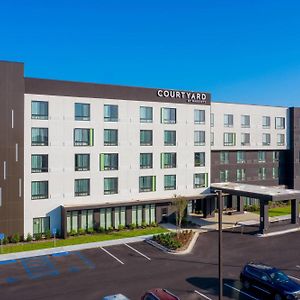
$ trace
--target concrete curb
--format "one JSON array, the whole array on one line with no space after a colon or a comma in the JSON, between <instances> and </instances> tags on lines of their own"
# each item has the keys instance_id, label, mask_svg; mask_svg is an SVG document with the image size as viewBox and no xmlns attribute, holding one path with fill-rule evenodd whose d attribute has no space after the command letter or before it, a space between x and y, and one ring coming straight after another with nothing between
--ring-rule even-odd
<instances>
[{"instance_id":1,"label":"concrete curb","mask_svg":"<svg viewBox=\"0 0 300 300\"><path fill-rule=\"evenodd\" d=\"M265 234L258 234L255 236L262 238L274 236L281 235L288 233L296 232L300 231L300 230L299 226L298 228L289 229L275 232L273 232Z\"/></svg>"},{"instance_id":2,"label":"concrete curb","mask_svg":"<svg viewBox=\"0 0 300 300\"><path fill-rule=\"evenodd\" d=\"M153 235L144 235L135 237L120 239L105 241L88 243L61 247L50 248L37 250L20 252L4 254L0 254L0 261L14 260L19 259L48 255L58 254L59 253L66 252L83 250L96 248L108 246L118 245L126 243L131 243L144 241L149 239L153 237Z\"/></svg>"}]
</instances>

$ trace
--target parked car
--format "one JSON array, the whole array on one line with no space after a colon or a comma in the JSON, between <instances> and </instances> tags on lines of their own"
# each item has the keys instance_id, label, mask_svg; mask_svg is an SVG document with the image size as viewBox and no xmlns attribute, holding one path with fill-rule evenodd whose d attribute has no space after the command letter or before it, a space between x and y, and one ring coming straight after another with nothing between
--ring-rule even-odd
<instances>
[{"instance_id":1,"label":"parked car","mask_svg":"<svg viewBox=\"0 0 300 300\"><path fill-rule=\"evenodd\" d=\"M289 300L300 299L300 284L286 275L284 272L278 269L264 264L247 263L241 272L240 279L245 289L253 288L265 294L269 299L280 300Z\"/></svg>"},{"instance_id":2,"label":"parked car","mask_svg":"<svg viewBox=\"0 0 300 300\"><path fill-rule=\"evenodd\" d=\"M114 295L106 296L101 300L131 300L122 294L116 294Z\"/></svg>"},{"instance_id":3,"label":"parked car","mask_svg":"<svg viewBox=\"0 0 300 300\"><path fill-rule=\"evenodd\" d=\"M180 300L180 299L169 291L165 289L160 288L156 288L148 291L142 296L141 300Z\"/></svg>"}]
</instances>

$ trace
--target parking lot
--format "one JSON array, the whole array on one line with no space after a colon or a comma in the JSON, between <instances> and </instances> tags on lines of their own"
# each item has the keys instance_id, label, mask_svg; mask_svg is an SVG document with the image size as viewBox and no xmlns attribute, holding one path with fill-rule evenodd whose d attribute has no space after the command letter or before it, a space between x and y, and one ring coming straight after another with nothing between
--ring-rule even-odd
<instances>
[{"instance_id":1,"label":"parking lot","mask_svg":"<svg viewBox=\"0 0 300 300\"><path fill-rule=\"evenodd\" d=\"M165 253L144 242L99 248L77 252L63 253L56 255L23 259L0 264L0 300L13 299L93 299L101 299L105 295L117 293L122 293L134 300L139 299L145 290L155 287L163 287L169 289L182 299L218 299L218 263L217 232L211 232L200 235L192 252L187 255L176 255ZM251 235L243 235L229 231L223 233L224 245L224 299L263 299L262 295L244 291L239 281L239 273L244 264L249 261L262 262L276 266L284 270L287 274L296 278L300 278L300 233L293 233L275 237L261 238Z\"/></svg>"}]
</instances>

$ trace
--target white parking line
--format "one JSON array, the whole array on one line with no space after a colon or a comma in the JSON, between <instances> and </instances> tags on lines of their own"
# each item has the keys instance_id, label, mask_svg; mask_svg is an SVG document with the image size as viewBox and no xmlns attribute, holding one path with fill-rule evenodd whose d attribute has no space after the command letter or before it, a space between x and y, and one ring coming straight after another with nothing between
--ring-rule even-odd
<instances>
[{"instance_id":1,"label":"white parking line","mask_svg":"<svg viewBox=\"0 0 300 300\"><path fill-rule=\"evenodd\" d=\"M120 263L124 265L124 262L123 262L108 251L102 247L99 248L101 249L115 259Z\"/></svg>"},{"instance_id":2,"label":"white parking line","mask_svg":"<svg viewBox=\"0 0 300 300\"><path fill-rule=\"evenodd\" d=\"M147 260L151 261L151 259L147 256L142 253L136 249L125 243L123 244L125 245L129 248L136 252L147 259Z\"/></svg>"},{"instance_id":3,"label":"white parking line","mask_svg":"<svg viewBox=\"0 0 300 300\"><path fill-rule=\"evenodd\" d=\"M223 284L226 286L238 292L251 298L251 299L258 300L260 299L254 297L249 294L238 289L228 284Z\"/></svg>"},{"instance_id":4,"label":"white parking line","mask_svg":"<svg viewBox=\"0 0 300 300\"><path fill-rule=\"evenodd\" d=\"M195 293L199 295L205 299L209 300L213 300L212 299L203 294L196 290L194 290Z\"/></svg>"},{"instance_id":5,"label":"white parking line","mask_svg":"<svg viewBox=\"0 0 300 300\"><path fill-rule=\"evenodd\" d=\"M288 275L290 276L287 276L295 280L300 281L300 279L296 277Z\"/></svg>"}]
</instances>

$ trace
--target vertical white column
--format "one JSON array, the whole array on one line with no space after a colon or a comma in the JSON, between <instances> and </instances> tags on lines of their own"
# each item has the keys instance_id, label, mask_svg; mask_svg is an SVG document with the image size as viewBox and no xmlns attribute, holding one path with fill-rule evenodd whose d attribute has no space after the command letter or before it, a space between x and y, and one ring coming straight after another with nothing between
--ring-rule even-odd
<instances>
[{"instance_id":1,"label":"vertical white column","mask_svg":"<svg viewBox=\"0 0 300 300\"><path fill-rule=\"evenodd\" d=\"M22 196L22 180L23 179L19 178L19 198L23 197Z\"/></svg>"},{"instance_id":2,"label":"vertical white column","mask_svg":"<svg viewBox=\"0 0 300 300\"><path fill-rule=\"evenodd\" d=\"M18 142L17 144L16 142L16 162L18 162L19 156Z\"/></svg>"},{"instance_id":3,"label":"vertical white column","mask_svg":"<svg viewBox=\"0 0 300 300\"><path fill-rule=\"evenodd\" d=\"M14 127L14 110L11 110L11 124L13 130Z\"/></svg>"},{"instance_id":4,"label":"vertical white column","mask_svg":"<svg viewBox=\"0 0 300 300\"><path fill-rule=\"evenodd\" d=\"M5 181L7 178L7 164L5 160L3 163L3 177Z\"/></svg>"},{"instance_id":5,"label":"vertical white column","mask_svg":"<svg viewBox=\"0 0 300 300\"><path fill-rule=\"evenodd\" d=\"M2 205L2 189L0 186L0 208Z\"/></svg>"}]
</instances>

